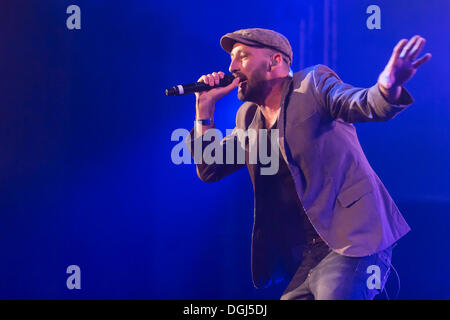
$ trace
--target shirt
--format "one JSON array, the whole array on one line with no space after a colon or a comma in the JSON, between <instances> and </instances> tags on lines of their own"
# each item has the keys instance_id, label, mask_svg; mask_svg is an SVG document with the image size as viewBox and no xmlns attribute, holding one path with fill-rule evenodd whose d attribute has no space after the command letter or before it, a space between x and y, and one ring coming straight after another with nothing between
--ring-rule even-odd
<instances>
[{"instance_id":1,"label":"shirt","mask_svg":"<svg viewBox=\"0 0 450 320\"><path fill-rule=\"evenodd\" d=\"M278 151L279 163L279 171L274 175L259 175L258 178L261 186L258 191L263 198L270 199L264 209L264 214L258 218L264 218L265 231L269 239L274 239L267 254L271 255L274 266L274 275L275 281L284 279L287 274L291 274L298 266L301 261L301 252L298 252L298 248L303 246L319 236L307 217L296 191L295 185L290 171L279 149ZM278 119L270 130L268 128L267 137L267 155L271 155L271 134L273 129L277 127ZM270 163L263 165L258 157L258 168L271 166Z\"/></svg>"}]
</instances>

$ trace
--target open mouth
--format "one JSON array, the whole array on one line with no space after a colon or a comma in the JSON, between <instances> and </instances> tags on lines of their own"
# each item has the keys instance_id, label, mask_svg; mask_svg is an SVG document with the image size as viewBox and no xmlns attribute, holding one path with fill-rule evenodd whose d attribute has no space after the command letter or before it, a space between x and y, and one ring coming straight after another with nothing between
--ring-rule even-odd
<instances>
[{"instance_id":1,"label":"open mouth","mask_svg":"<svg viewBox=\"0 0 450 320\"><path fill-rule=\"evenodd\" d=\"M243 80L239 82L239 88L241 88L246 87L247 83L247 80Z\"/></svg>"}]
</instances>

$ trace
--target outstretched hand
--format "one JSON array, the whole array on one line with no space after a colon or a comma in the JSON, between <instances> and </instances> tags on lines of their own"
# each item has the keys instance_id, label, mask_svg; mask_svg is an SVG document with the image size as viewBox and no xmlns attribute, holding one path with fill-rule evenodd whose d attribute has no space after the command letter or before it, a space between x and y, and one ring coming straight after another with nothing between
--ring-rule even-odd
<instances>
[{"instance_id":1,"label":"outstretched hand","mask_svg":"<svg viewBox=\"0 0 450 320\"><path fill-rule=\"evenodd\" d=\"M381 90L390 100L394 100L398 99L401 92L401 86L411 79L417 71L418 68L430 59L432 55L428 53L418 59L416 59L426 43L425 39L417 35L409 40L404 39L399 42L394 49L391 57L388 63L378 79L378 84Z\"/></svg>"}]
</instances>

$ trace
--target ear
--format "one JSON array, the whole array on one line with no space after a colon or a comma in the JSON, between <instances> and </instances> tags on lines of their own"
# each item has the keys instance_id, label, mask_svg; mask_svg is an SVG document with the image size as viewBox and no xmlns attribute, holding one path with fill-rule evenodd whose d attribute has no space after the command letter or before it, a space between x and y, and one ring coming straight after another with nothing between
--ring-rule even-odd
<instances>
[{"instance_id":1,"label":"ear","mask_svg":"<svg viewBox=\"0 0 450 320\"><path fill-rule=\"evenodd\" d=\"M274 59L272 58L274 57L270 57L270 61L268 65L267 70L268 72L272 71L273 67L274 67L278 64L276 60Z\"/></svg>"},{"instance_id":2,"label":"ear","mask_svg":"<svg viewBox=\"0 0 450 320\"><path fill-rule=\"evenodd\" d=\"M282 58L281 54L277 53L273 54L270 58L270 67L273 67L277 65L281 62Z\"/></svg>"}]
</instances>

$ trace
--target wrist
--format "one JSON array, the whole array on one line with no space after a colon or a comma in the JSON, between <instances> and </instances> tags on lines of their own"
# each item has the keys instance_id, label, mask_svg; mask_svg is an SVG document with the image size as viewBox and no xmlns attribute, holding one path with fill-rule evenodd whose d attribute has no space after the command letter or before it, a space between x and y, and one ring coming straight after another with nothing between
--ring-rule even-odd
<instances>
[{"instance_id":1,"label":"wrist","mask_svg":"<svg viewBox=\"0 0 450 320\"><path fill-rule=\"evenodd\" d=\"M207 110L197 110L196 115L195 113L195 118L196 120L201 119L213 119L214 117L214 113Z\"/></svg>"},{"instance_id":2,"label":"wrist","mask_svg":"<svg viewBox=\"0 0 450 320\"><path fill-rule=\"evenodd\" d=\"M212 118L196 118L194 122L194 124L198 124L204 126L213 126L214 124L214 119Z\"/></svg>"},{"instance_id":3,"label":"wrist","mask_svg":"<svg viewBox=\"0 0 450 320\"><path fill-rule=\"evenodd\" d=\"M207 119L197 118L197 116L194 122L194 137L197 138L201 136L209 129L214 127L214 119L212 118Z\"/></svg>"},{"instance_id":4,"label":"wrist","mask_svg":"<svg viewBox=\"0 0 450 320\"><path fill-rule=\"evenodd\" d=\"M203 119L212 118L214 113L215 103L209 98L198 98L196 102L196 118L199 119Z\"/></svg>"},{"instance_id":5,"label":"wrist","mask_svg":"<svg viewBox=\"0 0 450 320\"><path fill-rule=\"evenodd\" d=\"M379 81L378 84L378 88L381 93L388 103L395 104L400 98L402 91L402 87L400 86L395 86L388 88L384 87Z\"/></svg>"},{"instance_id":6,"label":"wrist","mask_svg":"<svg viewBox=\"0 0 450 320\"><path fill-rule=\"evenodd\" d=\"M214 115L210 108L204 108L200 109L198 107L196 112L195 119L196 120L214 119Z\"/></svg>"}]
</instances>

